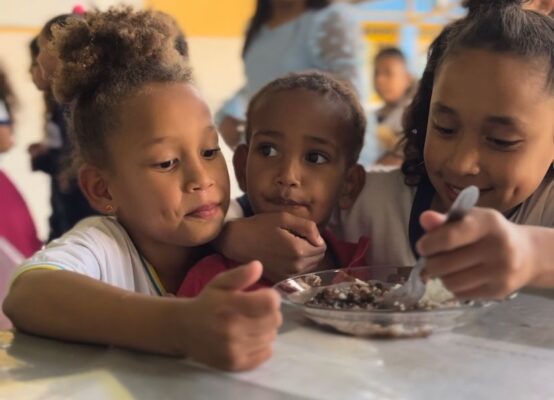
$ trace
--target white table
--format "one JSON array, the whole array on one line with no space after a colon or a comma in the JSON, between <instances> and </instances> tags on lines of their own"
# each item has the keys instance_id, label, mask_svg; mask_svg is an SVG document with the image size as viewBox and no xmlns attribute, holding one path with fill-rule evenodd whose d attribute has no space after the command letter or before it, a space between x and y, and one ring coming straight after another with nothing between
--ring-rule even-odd
<instances>
[{"instance_id":1,"label":"white table","mask_svg":"<svg viewBox=\"0 0 554 400\"><path fill-rule=\"evenodd\" d=\"M7 331L0 332L0 399L46 399L50 398L93 399L257 399L262 400L285 399L499 399L554 399L554 295L551 291L521 294L515 300L497 306L475 323L458 329L452 333L434 335L425 339L381 340L358 339L321 330L306 322L293 311L285 309L285 323L275 345L275 356L260 368L247 373L227 374L206 369L185 361L93 346L69 344Z\"/></svg>"}]
</instances>

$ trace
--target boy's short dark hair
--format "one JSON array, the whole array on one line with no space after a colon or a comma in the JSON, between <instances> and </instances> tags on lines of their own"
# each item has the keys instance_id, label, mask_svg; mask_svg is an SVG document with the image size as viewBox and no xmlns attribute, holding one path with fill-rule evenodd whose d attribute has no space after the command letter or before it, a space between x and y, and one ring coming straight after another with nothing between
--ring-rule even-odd
<instances>
[{"instance_id":1,"label":"boy's short dark hair","mask_svg":"<svg viewBox=\"0 0 554 400\"><path fill-rule=\"evenodd\" d=\"M376 55L374 59L375 63L380 60L384 58L391 57L400 59L403 63L406 63L406 58L402 51L398 48L394 47L388 47L381 49Z\"/></svg>"},{"instance_id":2,"label":"boy's short dark hair","mask_svg":"<svg viewBox=\"0 0 554 400\"><path fill-rule=\"evenodd\" d=\"M343 105L347 111L343 114L343 121L348 128L344 135L346 147L348 151L348 160L349 164L356 164L363 146L366 127L366 119L364 110L358 99L357 95L352 87L349 83L337 80L329 74L320 72L303 72L290 74L272 81L262 88L250 101L247 112L246 135L246 141L249 142L251 131L250 123L252 114L260 100L270 94L283 91L302 90L312 91L321 95L325 98Z\"/></svg>"}]
</instances>

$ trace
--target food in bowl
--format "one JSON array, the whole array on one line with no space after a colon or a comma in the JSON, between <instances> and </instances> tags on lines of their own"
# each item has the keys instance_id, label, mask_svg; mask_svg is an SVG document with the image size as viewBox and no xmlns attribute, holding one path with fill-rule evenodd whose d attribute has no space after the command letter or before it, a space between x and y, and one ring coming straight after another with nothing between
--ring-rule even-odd
<instances>
[{"instance_id":1,"label":"food in bowl","mask_svg":"<svg viewBox=\"0 0 554 400\"><path fill-rule=\"evenodd\" d=\"M358 336L364 336L393 338L402 337L423 337L435 332L448 331L472 320L496 302L482 301L463 302L456 300L440 281L429 281L424 296L416 307L406 310L401 304L391 308L384 307L381 301L386 292L399 284L405 283L410 271L410 267L359 267L342 270L330 270L295 276L278 283L275 287L283 299L283 303L298 309L305 317L318 324L330 327L340 332Z\"/></svg>"},{"instance_id":2,"label":"food in bowl","mask_svg":"<svg viewBox=\"0 0 554 400\"><path fill-rule=\"evenodd\" d=\"M397 302L391 307L385 305L384 298L390 291L400 286L400 284L390 285L377 281L364 281L354 278L352 282L344 282L337 284L321 287L321 280L317 281L317 276L314 275L310 276L305 277L306 283L311 282L311 288L320 287L313 297L306 302L305 305L336 309L359 310L385 310L396 311L419 310L429 310L439 308L449 308L461 306L461 302L455 299L452 293L447 290L439 279L427 282L425 294L415 306L408 308L402 303Z\"/></svg>"}]
</instances>

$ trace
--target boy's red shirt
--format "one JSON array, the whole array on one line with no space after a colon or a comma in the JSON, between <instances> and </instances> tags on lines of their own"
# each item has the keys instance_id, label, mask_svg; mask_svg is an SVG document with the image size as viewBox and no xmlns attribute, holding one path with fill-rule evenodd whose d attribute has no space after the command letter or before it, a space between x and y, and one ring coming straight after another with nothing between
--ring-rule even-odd
<instances>
[{"instance_id":1,"label":"boy's red shirt","mask_svg":"<svg viewBox=\"0 0 554 400\"><path fill-rule=\"evenodd\" d=\"M237 267L240 263L226 258L219 254L213 254L204 258L194 265L187 274L176 295L180 297L194 297L198 295L209 282L219 274L230 269ZM329 269L333 268L346 268L366 265L365 257L370 244L369 239L365 237L361 237L357 243L352 243L341 241L330 231L326 230L322 234L328 248L333 254L339 265L329 267ZM262 277L259 281L246 290L250 291L273 286L273 283Z\"/></svg>"}]
</instances>

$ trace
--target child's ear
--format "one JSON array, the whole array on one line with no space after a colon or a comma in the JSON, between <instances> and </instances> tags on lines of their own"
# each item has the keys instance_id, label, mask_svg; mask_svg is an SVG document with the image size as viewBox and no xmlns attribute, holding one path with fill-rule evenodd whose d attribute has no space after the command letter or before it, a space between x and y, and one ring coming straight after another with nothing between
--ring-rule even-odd
<instances>
[{"instance_id":1,"label":"child's ear","mask_svg":"<svg viewBox=\"0 0 554 400\"><path fill-rule=\"evenodd\" d=\"M246 193L246 168L248 153L248 146L245 144L240 144L236 149L233 158L233 163L235 174L239 187L242 191Z\"/></svg>"},{"instance_id":2,"label":"child's ear","mask_svg":"<svg viewBox=\"0 0 554 400\"><path fill-rule=\"evenodd\" d=\"M339 208L344 210L351 208L364 186L365 182L366 174L365 170L360 164L356 164L348 170L346 175L341 194L339 200Z\"/></svg>"},{"instance_id":3,"label":"child's ear","mask_svg":"<svg viewBox=\"0 0 554 400\"><path fill-rule=\"evenodd\" d=\"M109 191L107 177L98 168L88 164L84 164L79 171L79 185L83 193L92 207L99 212L103 214L114 214L117 207Z\"/></svg>"}]
</instances>

